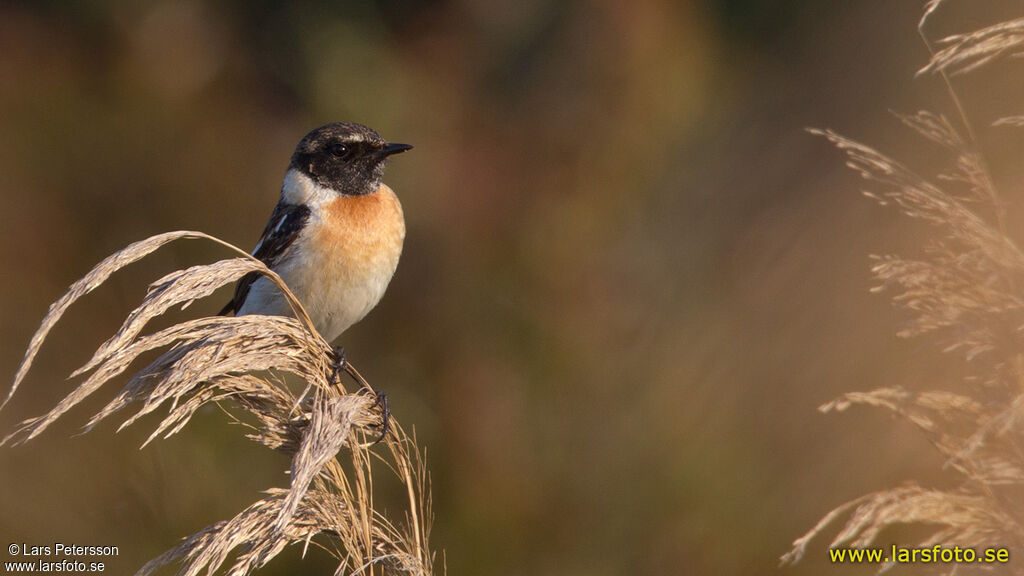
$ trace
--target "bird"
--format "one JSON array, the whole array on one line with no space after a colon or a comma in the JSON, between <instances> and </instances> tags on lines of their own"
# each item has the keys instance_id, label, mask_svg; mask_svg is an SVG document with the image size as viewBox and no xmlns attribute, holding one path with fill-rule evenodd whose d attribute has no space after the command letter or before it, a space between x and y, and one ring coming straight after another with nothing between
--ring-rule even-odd
<instances>
[{"instance_id":1,"label":"bird","mask_svg":"<svg viewBox=\"0 0 1024 576\"><path fill-rule=\"evenodd\" d=\"M280 276L302 305L316 329L328 342L332 342L351 326L365 317L380 301L397 268L405 236L404 214L398 197L382 180L385 164L391 156L412 149L412 145L388 142L373 129L354 122L335 122L313 129L300 140L291 158L283 180L280 197L252 254ZM233 297L219 314L293 316L292 311L280 290L263 275L253 272L238 280ZM344 364L344 349L339 347L335 349L338 371Z\"/></svg>"}]
</instances>

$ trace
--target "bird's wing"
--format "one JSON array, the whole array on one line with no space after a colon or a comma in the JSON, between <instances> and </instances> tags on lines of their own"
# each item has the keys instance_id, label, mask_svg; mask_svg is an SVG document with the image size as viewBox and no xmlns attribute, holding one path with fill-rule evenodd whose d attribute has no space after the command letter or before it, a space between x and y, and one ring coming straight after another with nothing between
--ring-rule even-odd
<instances>
[{"instance_id":1,"label":"bird's wing","mask_svg":"<svg viewBox=\"0 0 1024 576\"><path fill-rule=\"evenodd\" d=\"M291 204L279 202L276 206L261 237L251 254L272 269L280 262L286 251L298 237L310 217L310 209L302 204ZM260 273L252 272L242 277L237 284L233 299L220 311L219 316L237 312L242 308L252 284L260 277Z\"/></svg>"}]
</instances>

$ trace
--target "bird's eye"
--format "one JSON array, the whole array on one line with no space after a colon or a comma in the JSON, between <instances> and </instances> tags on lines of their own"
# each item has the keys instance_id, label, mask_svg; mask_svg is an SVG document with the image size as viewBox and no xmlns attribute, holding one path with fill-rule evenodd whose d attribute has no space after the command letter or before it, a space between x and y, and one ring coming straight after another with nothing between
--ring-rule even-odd
<instances>
[{"instance_id":1,"label":"bird's eye","mask_svg":"<svg viewBox=\"0 0 1024 576\"><path fill-rule=\"evenodd\" d=\"M343 157L349 152L349 148L343 144L336 143L331 145L328 149L329 153L336 157Z\"/></svg>"}]
</instances>

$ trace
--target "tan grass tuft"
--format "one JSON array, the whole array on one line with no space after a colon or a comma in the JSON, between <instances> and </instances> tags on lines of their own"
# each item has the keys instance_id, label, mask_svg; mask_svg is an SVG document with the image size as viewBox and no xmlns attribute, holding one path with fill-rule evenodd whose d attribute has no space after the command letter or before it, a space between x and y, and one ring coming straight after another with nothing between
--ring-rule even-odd
<instances>
[{"instance_id":1,"label":"tan grass tuft","mask_svg":"<svg viewBox=\"0 0 1024 576\"><path fill-rule=\"evenodd\" d=\"M346 366L346 373L358 386L348 393L334 375L332 348L312 327L308 317L281 279L257 260L237 248L200 232L166 233L135 243L107 258L76 283L50 309L30 343L5 404L21 384L49 331L72 304L107 280L111 274L174 240L203 238L237 251L242 256L173 272L153 283L139 306L130 313L122 325L73 376L86 379L46 414L26 420L0 443L25 442L37 436L69 410L129 368L144 354L160 353L131 376L118 394L85 425L86 432L102 420L130 407L135 411L121 423L122 428L167 405L167 412L144 443L179 432L202 406L214 402L249 431L246 437L291 456L290 487L269 489L268 494L232 519L209 526L141 568L136 575L147 575L166 565L179 562L181 575L211 574L229 564L227 575L244 576L263 566L289 544L317 545L339 559L338 573L432 575L433 556L428 545L430 514L429 487L419 449L394 420L380 454L370 448L383 420L374 393L352 365ZM272 316L214 317L189 320L150 334L142 334L148 321L175 307L184 307L253 271L269 277L287 297L297 318ZM408 499L404 517L392 520L374 509L372 460L379 459L405 489ZM288 374L306 384L302 392L295 396L282 380ZM348 473L338 458L349 461Z\"/></svg>"},{"instance_id":2,"label":"tan grass tuft","mask_svg":"<svg viewBox=\"0 0 1024 576\"><path fill-rule=\"evenodd\" d=\"M942 47L918 73L923 74L939 72L955 75L971 72L997 59L1008 56L1017 57L1024 55L1024 18L996 24L970 33L953 35L939 40L938 45ZM938 6L938 2L934 7L928 6L934 11Z\"/></svg>"}]
</instances>

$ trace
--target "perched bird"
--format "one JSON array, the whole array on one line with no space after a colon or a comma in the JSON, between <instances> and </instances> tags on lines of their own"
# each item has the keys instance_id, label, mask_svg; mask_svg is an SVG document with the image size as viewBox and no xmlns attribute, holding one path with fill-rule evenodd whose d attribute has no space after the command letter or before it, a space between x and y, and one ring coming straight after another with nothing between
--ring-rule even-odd
<instances>
[{"instance_id":1,"label":"perched bird","mask_svg":"<svg viewBox=\"0 0 1024 576\"><path fill-rule=\"evenodd\" d=\"M302 304L320 334L330 342L363 317L379 302L396 269L402 249L405 231L402 208L394 192L381 181L387 157L411 149L411 145L386 142L376 131L357 123L331 123L312 130L297 145L284 178L280 198L252 254L280 276ZM219 314L293 315L281 292L263 276L252 272L238 282L234 296ZM344 363L343 352L339 349L339 362Z\"/></svg>"}]
</instances>

